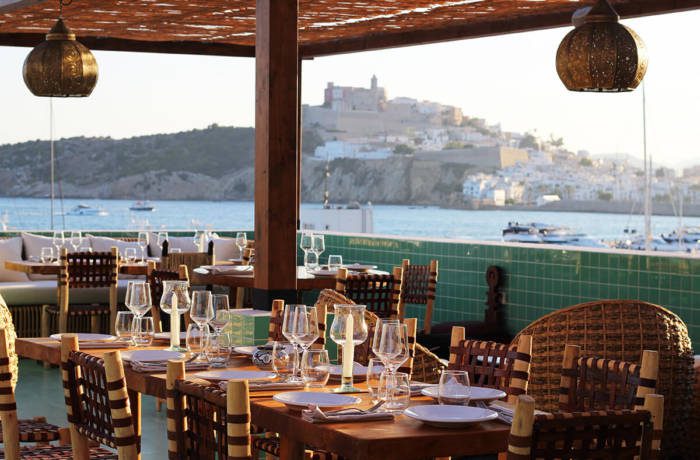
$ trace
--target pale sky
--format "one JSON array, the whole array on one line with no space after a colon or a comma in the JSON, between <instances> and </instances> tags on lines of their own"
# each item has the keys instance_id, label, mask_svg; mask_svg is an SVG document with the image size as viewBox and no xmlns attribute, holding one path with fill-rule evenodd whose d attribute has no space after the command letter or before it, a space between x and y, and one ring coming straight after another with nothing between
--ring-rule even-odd
<instances>
[{"instance_id":1,"label":"pale sky","mask_svg":"<svg viewBox=\"0 0 700 460\"><path fill-rule=\"evenodd\" d=\"M566 146L573 150L585 149L594 154L619 152L642 156L642 87L629 94L588 94L568 92L559 81L554 64L557 46L570 27L550 30L322 58L303 62L303 103L320 104L327 81L346 86L369 86L371 75L375 73L390 98L403 96L460 106L466 115L486 118L489 123L501 123L503 129L564 137ZM202 128L210 124L252 126L254 121L254 59L96 51L100 72L98 85L89 99L55 99L56 138L80 135L122 137ZM648 149L657 163L677 167L700 162L696 128L700 119L700 61L696 57L700 34L700 10L622 21L640 35L647 45L650 66L645 79L647 93ZM48 138L48 99L33 97L24 84L20 68L30 48L0 47L0 144Z\"/></svg>"}]
</instances>

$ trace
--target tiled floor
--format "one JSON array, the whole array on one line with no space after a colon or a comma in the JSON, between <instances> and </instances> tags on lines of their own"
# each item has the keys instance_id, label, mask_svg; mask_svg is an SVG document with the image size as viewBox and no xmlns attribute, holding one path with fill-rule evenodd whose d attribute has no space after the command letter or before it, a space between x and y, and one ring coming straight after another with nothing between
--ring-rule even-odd
<instances>
[{"instance_id":1,"label":"tiled floor","mask_svg":"<svg viewBox=\"0 0 700 460\"><path fill-rule=\"evenodd\" d=\"M57 367L46 369L42 365L30 360L22 359L20 363L19 381L16 390L17 404L20 418L29 418L40 415L46 416L49 422L61 426L66 426L66 415L60 375ZM155 411L155 399L148 396L142 396L142 460L167 458L166 419L165 406L160 414Z\"/></svg>"}]
</instances>

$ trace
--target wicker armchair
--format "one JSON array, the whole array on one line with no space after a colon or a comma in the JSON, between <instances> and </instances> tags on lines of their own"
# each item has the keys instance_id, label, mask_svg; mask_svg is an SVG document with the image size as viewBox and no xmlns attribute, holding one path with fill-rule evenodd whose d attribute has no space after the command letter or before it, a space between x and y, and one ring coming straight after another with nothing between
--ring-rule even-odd
<instances>
[{"instance_id":1,"label":"wicker armchair","mask_svg":"<svg viewBox=\"0 0 700 460\"><path fill-rule=\"evenodd\" d=\"M250 432L250 410L248 381L229 381L225 392L214 386L206 386L185 380L185 361L169 361L167 366L168 448L168 456L172 459L188 460L211 459L252 459Z\"/></svg>"},{"instance_id":2,"label":"wicker armchair","mask_svg":"<svg viewBox=\"0 0 700 460\"><path fill-rule=\"evenodd\" d=\"M411 264L409 259L402 260L403 279L401 289L401 300L403 305L408 304L425 305L425 311L422 332L427 335L431 333L432 314L436 293L438 274L438 260L431 260L428 265L419 265Z\"/></svg>"},{"instance_id":3,"label":"wicker armchair","mask_svg":"<svg viewBox=\"0 0 700 460\"><path fill-rule=\"evenodd\" d=\"M693 355L687 327L677 315L662 307L641 301L629 300L601 300L577 305L554 312L535 321L520 332L512 343L517 343L520 335L533 335L532 367L528 393L536 400L538 409L553 411L558 408L561 376L561 367L566 343L580 345L585 355L630 362L639 362L644 350L656 350L659 354L659 364L657 392L665 397L665 422L663 451L665 456L685 456L692 457L691 453L700 451L699 439L690 428L690 409L693 404Z\"/></svg>"},{"instance_id":4,"label":"wicker armchair","mask_svg":"<svg viewBox=\"0 0 700 460\"><path fill-rule=\"evenodd\" d=\"M392 274L384 275L362 273L349 276L347 268L340 268L336 277L336 291L351 299L354 303L366 305L367 309L381 318L400 318L403 314L402 310L401 289L403 276L401 267L394 267Z\"/></svg>"},{"instance_id":5,"label":"wicker armchair","mask_svg":"<svg viewBox=\"0 0 700 460\"><path fill-rule=\"evenodd\" d=\"M467 370L470 376L471 384L478 386L502 389L508 396L508 402L514 404L517 396L527 393L532 352L532 336L522 335L516 345L509 345L493 342L470 340L465 340L465 328L456 326L452 328L452 333L448 369Z\"/></svg>"},{"instance_id":6,"label":"wicker armchair","mask_svg":"<svg viewBox=\"0 0 700 460\"><path fill-rule=\"evenodd\" d=\"M117 310L117 285L119 268L118 264L119 258L118 249L114 246L110 252L91 252L68 253L66 248L62 249L59 266L58 285L58 298L57 305L46 306L42 314L42 335L50 335L52 319L58 317L57 328L59 333L69 332L69 317L90 317L90 332L100 332L103 328L113 334L114 330ZM70 305L70 290L74 288L106 288L110 289L106 304L96 305ZM108 325L103 324L106 319Z\"/></svg>"},{"instance_id":7,"label":"wicker armchair","mask_svg":"<svg viewBox=\"0 0 700 460\"><path fill-rule=\"evenodd\" d=\"M531 396L521 395L518 399L508 442L507 460L541 459L589 459L644 460L654 458L658 452L660 431L663 424L663 397L659 395L648 395L643 410L639 411L625 410L617 410L534 415L535 401Z\"/></svg>"}]
</instances>

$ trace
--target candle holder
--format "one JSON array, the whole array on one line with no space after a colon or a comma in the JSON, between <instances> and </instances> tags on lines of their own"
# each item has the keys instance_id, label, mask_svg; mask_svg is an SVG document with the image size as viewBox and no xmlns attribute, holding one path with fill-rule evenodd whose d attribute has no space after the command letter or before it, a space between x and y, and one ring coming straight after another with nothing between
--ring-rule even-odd
<instances>
[{"instance_id":1,"label":"candle holder","mask_svg":"<svg viewBox=\"0 0 700 460\"><path fill-rule=\"evenodd\" d=\"M333 391L336 393L357 393L363 391L353 386L354 347L366 341L369 333L368 332L364 314L366 309L366 305L346 304L335 304L334 309L335 314L330 331L330 337L337 344L342 347L342 367L341 386Z\"/></svg>"},{"instance_id":2,"label":"candle holder","mask_svg":"<svg viewBox=\"0 0 700 460\"><path fill-rule=\"evenodd\" d=\"M180 347L180 315L189 310L191 304L191 300L189 296L189 286L187 281L173 280L163 280L163 293L160 302L160 308L166 313L170 314L170 346L168 350L173 351L184 352L188 351L187 348Z\"/></svg>"}]
</instances>

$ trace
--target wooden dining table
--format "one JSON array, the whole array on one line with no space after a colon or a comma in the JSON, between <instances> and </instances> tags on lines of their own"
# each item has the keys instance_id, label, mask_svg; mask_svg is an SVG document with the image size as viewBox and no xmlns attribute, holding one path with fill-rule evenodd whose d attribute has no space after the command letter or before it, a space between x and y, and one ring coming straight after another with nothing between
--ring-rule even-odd
<instances>
[{"instance_id":1,"label":"wooden dining table","mask_svg":"<svg viewBox=\"0 0 700 460\"><path fill-rule=\"evenodd\" d=\"M364 422L315 424L303 420L299 413L290 412L284 405L272 399L276 391L250 391L251 405L251 421L255 425L280 434L281 460L300 460L304 458L304 448L309 446L335 453L344 458L358 460L371 458L394 459L415 459L456 455L486 455L505 451L510 427L503 422L495 421L476 423L462 428L448 429L431 427L404 415L397 415L394 420ZM144 394L164 398L166 394L166 373L138 373L125 363L125 375L135 421L140 418L140 395ZM60 342L47 338L17 338L14 346L19 356L54 364L60 364ZM231 359L228 369L255 370L248 356L238 356ZM372 403L367 393L357 393L362 400L358 407L367 409ZM429 397L411 397L411 405L431 404ZM99 356L112 349L83 349L82 351ZM185 377L190 380L198 380L192 376L198 371L192 371ZM332 386L314 391L329 391ZM148 348L159 349L165 348L155 346ZM136 430L140 435L140 424Z\"/></svg>"}]
</instances>

